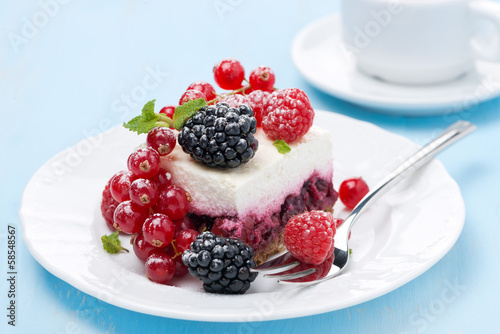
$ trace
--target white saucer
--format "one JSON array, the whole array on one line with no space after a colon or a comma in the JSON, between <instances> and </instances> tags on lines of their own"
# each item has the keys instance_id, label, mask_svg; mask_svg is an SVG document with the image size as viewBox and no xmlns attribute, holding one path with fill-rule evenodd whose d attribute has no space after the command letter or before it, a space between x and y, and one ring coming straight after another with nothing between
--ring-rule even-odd
<instances>
[{"instance_id":1,"label":"white saucer","mask_svg":"<svg viewBox=\"0 0 500 334\"><path fill-rule=\"evenodd\" d=\"M292 57L295 64L298 69L310 83L325 92L346 101L384 113L420 116L451 113L470 108L481 102L500 96L500 63L493 63L480 61L476 62L476 69L473 73L469 73L454 81L438 85L418 86L400 85L388 83L368 76L357 71L354 57L350 55L341 42L341 19L337 14L315 22L303 29L296 37L292 46Z\"/></svg>"}]
</instances>

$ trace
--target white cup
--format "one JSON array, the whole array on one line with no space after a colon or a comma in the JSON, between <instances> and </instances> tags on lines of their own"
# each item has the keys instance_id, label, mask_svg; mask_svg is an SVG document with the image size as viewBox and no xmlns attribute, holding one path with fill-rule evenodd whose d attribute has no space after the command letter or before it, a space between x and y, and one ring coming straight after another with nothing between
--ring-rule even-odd
<instances>
[{"instance_id":1,"label":"white cup","mask_svg":"<svg viewBox=\"0 0 500 334\"><path fill-rule=\"evenodd\" d=\"M500 61L500 4L487 0L476 1L472 0L341 0L342 34L345 47L355 56L357 69L369 75L387 81L406 84L428 84L444 82L455 79L472 70L476 59ZM487 45L479 43L475 31L479 22L484 19L489 21L496 31L496 37L493 44Z\"/></svg>"}]
</instances>

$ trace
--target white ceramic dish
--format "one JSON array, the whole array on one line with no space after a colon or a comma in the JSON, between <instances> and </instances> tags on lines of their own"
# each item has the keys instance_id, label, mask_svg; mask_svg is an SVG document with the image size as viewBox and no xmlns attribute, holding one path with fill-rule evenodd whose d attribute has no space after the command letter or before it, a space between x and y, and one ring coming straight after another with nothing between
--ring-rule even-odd
<instances>
[{"instance_id":1,"label":"white ceramic dish","mask_svg":"<svg viewBox=\"0 0 500 334\"><path fill-rule=\"evenodd\" d=\"M455 80L441 84L427 85L401 85L385 82L366 75L356 70L355 57L344 45L341 40L341 20L338 14L313 22L296 35L291 51L294 64L305 78L312 84L323 91L346 101L383 113L421 116L459 112L472 107L481 102L500 96L500 63L477 61L473 71Z\"/></svg>"},{"instance_id":2,"label":"white ceramic dish","mask_svg":"<svg viewBox=\"0 0 500 334\"><path fill-rule=\"evenodd\" d=\"M143 265L132 252L111 255L102 250L100 236L109 233L99 209L101 193L106 182L114 173L125 168L127 157L145 138L118 127L102 135L85 140L54 157L39 169L27 185L21 202L20 219L25 243L38 262L53 274L86 293L123 308L154 315L191 320L240 322L270 320L306 316L348 307L383 295L410 281L428 269L446 254L460 235L464 223L465 211L459 188L439 161L435 160L396 187L368 210L353 229L352 237L353 259L344 275L323 284L306 288L280 285L269 279L258 278L245 295L220 296L202 292L200 282L191 277L178 282L179 287L161 285L150 282L144 275ZM317 112L315 122L332 132L335 149L335 184L348 177L362 176L372 185L416 149L417 145L404 138L381 129L373 125L329 112ZM347 216L339 202L335 208L337 216ZM122 242L127 248L129 237L122 236Z\"/></svg>"}]
</instances>

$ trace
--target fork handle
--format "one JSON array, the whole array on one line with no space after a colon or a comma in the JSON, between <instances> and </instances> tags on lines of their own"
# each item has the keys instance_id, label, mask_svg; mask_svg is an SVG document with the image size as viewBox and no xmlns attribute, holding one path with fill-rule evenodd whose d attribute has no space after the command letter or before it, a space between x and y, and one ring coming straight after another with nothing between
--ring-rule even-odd
<instances>
[{"instance_id":1,"label":"fork handle","mask_svg":"<svg viewBox=\"0 0 500 334\"><path fill-rule=\"evenodd\" d=\"M415 153L389 174L361 200L346 219L343 225L339 229L347 228L348 230L345 235L347 236L353 225L357 220L358 216L366 209L369 204L375 201L412 172L421 167L434 157L433 156L455 142L476 129L475 125L469 122L461 120L454 123L446 129L435 139Z\"/></svg>"}]
</instances>

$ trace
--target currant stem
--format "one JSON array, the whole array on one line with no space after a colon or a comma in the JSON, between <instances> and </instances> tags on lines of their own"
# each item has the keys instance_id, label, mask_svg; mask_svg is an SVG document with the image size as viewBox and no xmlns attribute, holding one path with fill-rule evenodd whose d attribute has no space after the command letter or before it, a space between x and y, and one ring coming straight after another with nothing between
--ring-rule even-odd
<instances>
[{"instance_id":1,"label":"currant stem","mask_svg":"<svg viewBox=\"0 0 500 334\"><path fill-rule=\"evenodd\" d=\"M172 126L168 123L164 122L159 121L161 122L156 122L156 124L154 125L165 127L170 127Z\"/></svg>"},{"instance_id":2,"label":"currant stem","mask_svg":"<svg viewBox=\"0 0 500 334\"><path fill-rule=\"evenodd\" d=\"M173 119L170 118L163 114L156 114L159 116L159 120L157 123L161 125L161 126L172 127L174 126L174 122ZM165 123L165 125L163 124L161 123Z\"/></svg>"},{"instance_id":3,"label":"currant stem","mask_svg":"<svg viewBox=\"0 0 500 334\"><path fill-rule=\"evenodd\" d=\"M182 253L178 252L178 251L175 245L175 239L171 241L171 244L175 253L175 255L171 258L174 259Z\"/></svg>"},{"instance_id":4,"label":"currant stem","mask_svg":"<svg viewBox=\"0 0 500 334\"><path fill-rule=\"evenodd\" d=\"M207 102L208 105L216 103L221 99L229 96L234 95L238 93L243 92L252 87L249 85L245 86L244 86L236 90L234 90L228 93L217 95L217 98L214 99ZM245 81L249 82L245 79L244 81Z\"/></svg>"}]
</instances>

